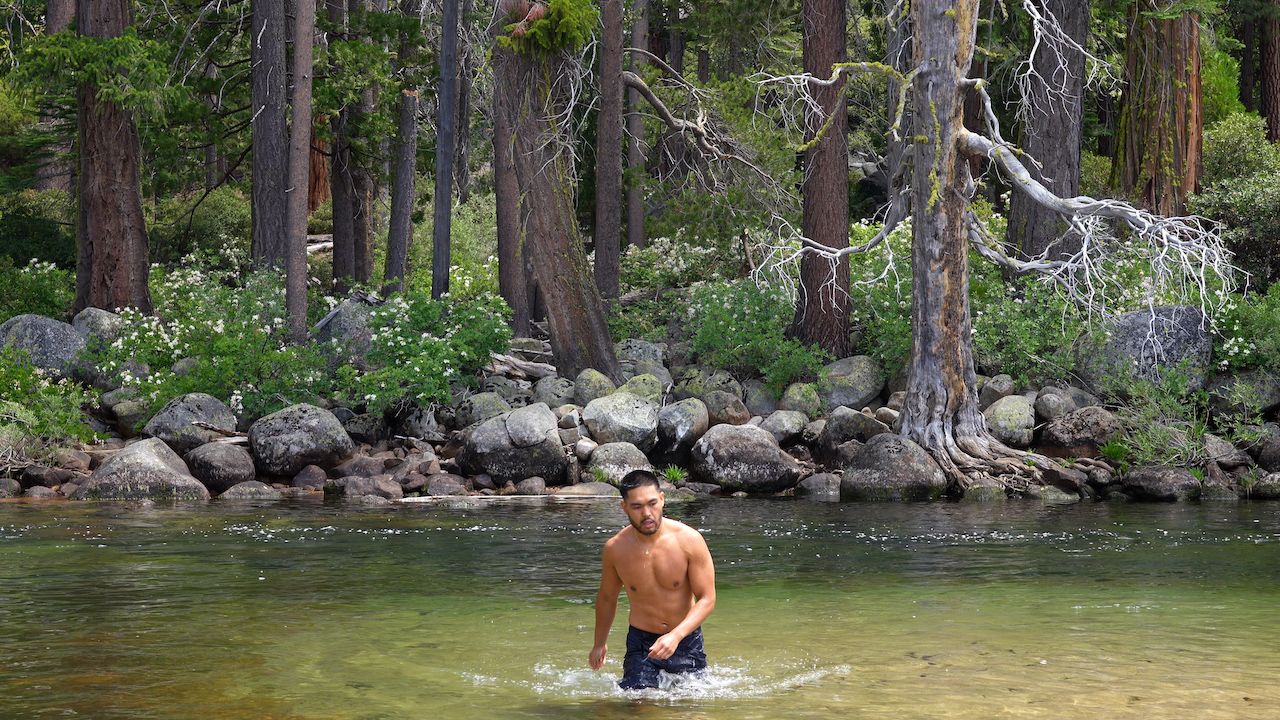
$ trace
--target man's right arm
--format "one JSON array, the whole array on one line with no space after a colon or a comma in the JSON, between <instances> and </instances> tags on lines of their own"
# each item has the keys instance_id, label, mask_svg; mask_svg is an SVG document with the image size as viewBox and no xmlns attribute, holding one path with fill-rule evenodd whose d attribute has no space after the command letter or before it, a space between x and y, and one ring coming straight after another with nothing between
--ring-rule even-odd
<instances>
[{"instance_id":1,"label":"man's right arm","mask_svg":"<svg viewBox=\"0 0 1280 720\"><path fill-rule=\"evenodd\" d=\"M595 609L594 643L589 658L589 665L594 670L598 670L604 665L607 652L607 639L617 611L618 597L623 585L612 559L611 546L607 543L603 555L603 564L600 588L597 594Z\"/></svg>"}]
</instances>

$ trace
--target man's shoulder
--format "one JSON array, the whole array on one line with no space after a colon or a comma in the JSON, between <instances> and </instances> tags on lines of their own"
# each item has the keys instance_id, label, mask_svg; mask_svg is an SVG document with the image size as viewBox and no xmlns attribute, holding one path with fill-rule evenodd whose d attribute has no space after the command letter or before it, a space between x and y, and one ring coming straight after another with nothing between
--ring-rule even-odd
<instances>
[{"instance_id":1,"label":"man's shoulder","mask_svg":"<svg viewBox=\"0 0 1280 720\"><path fill-rule=\"evenodd\" d=\"M606 541L604 547L607 550L614 548L623 542L626 535L630 530L630 526L621 529Z\"/></svg>"},{"instance_id":2,"label":"man's shoulder","mask_svg":"<svg viewBox=\"0 0 1280 720\"><path fill-rule=\"evenodd\" d=\"M669 530L681 543L692 542L699 544L706 544L700 532L696 529L682 522L668 518L664 520L664 525L669 525Z\"/></svg>"}]
</instances>

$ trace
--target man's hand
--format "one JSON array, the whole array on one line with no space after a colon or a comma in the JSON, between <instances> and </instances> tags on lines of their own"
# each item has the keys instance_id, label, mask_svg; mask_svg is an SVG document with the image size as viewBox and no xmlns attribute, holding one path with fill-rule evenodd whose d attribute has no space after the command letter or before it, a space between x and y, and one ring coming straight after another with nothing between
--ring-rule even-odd
<instances>
[{"instance_id":1,"label":"man's hand","mask_svg":"<svg viewBox=\"0 0 1280 720\"><path fill-rule=\"evenodd\" d=\"M605 663L607 652L607 645L602 644L593 647L589 656L589 664L592 670L598 670L602 668Z\"/></svg>"},{"instance_id":2,"label":"man's hand","mask_svg":"<svg viewBox=\"0 0 1280 720\"><path fill-rule=\"evenodd\" d=\"M682 639L673 633L668 633L659 637L657 641L651 646L649 653L649 657L655 659L664 660L669 658L673 655Z\"/></svg>"}]
</instances>

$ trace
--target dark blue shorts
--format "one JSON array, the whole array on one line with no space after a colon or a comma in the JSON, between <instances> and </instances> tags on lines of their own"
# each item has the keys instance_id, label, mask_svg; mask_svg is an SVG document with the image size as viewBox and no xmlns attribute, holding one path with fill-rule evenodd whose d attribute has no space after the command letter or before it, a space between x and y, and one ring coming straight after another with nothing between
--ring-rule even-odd
<instances>
[{"instance_id":1,"label":"dark blue shorts","mask_svg":"<svg viewBox=\"0 0 1280 720\"><path fill-rule=\"evenodd\" d=\"M659 670L669 673L685 673L704 669L707 665L700 628L696 629L681 641L672 656L664 660L653 659L648 656L650 648L662 635L645 631L630 626L626 641L626 652L623 662L623 677L618 686L625 689L659 688Z\"/></svg>"}]
</instances>

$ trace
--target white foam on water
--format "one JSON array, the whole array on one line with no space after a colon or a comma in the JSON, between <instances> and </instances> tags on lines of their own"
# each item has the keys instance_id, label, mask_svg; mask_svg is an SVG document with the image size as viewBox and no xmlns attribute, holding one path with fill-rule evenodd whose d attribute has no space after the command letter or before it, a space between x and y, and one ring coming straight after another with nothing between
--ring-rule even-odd
<instances>
[{"instance_id":1,"label":"white foam on water","mask_svg":"<svg viewBox=\"0 0 1280 720\"><path fill-rule=\"evenodd\" d=\"M683 674L660 672L658 689L624 690L616 685L620 677L610 672L598 672L582 668L565 669L550 663L542 663L534 666L534 680L520 683L538 694L573 698L594 697L612 697L657 700L707 700L753 698L783 693L833 677L848 676L851 667L843 665L792 672L797 668L774 667L758 672L742 659L731 659L723 664L714 664L699 672Z\"/></svg>"}]
</instances>

